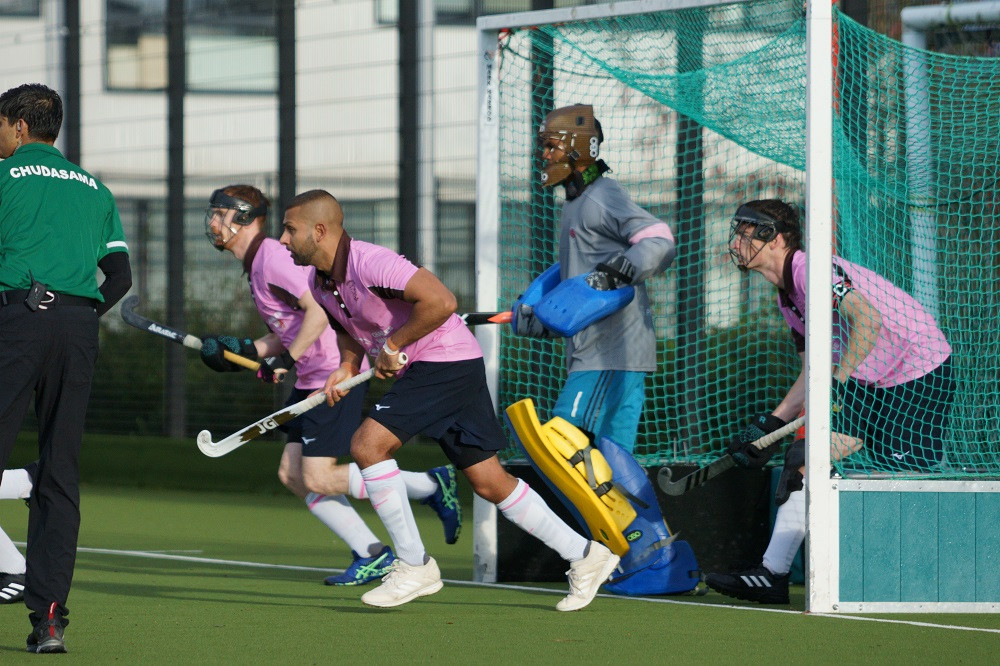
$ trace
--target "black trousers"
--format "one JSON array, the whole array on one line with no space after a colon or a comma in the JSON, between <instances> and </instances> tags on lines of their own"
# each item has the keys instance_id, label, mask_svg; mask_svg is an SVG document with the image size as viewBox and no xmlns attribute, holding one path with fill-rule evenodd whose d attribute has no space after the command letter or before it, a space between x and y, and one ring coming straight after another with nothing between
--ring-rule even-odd
<instances>
[{"instance_id":1,"label":"black trousers","mask_svg":"<svg viewBox=\"0 0 1000 666\"><path fill-rule=\"evenodd\" d=\"M80 521L79 498L79 456L94 368L98 352L98 317L93 307L55 305L46 310L30 311L21 302L0 307L0 469L4 469L32 397L38 421L38 467L31 495L27 538L25 599L33 623L47 616L51 604L56 602L56 613L68 615L67 600L74 570Z\"/></svg>"}]
</instances>

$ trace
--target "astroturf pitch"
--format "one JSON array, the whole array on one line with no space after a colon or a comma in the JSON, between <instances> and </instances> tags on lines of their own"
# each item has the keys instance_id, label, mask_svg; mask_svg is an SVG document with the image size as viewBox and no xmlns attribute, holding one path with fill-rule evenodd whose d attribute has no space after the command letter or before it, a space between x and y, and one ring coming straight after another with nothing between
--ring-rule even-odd
<instances>
[{"instance_id":1,"label":"astroturf pitch","mask_svg":"<svg viewBox=\"0 0 1000 666\"><path fill-rule=\"evenodd\" d=\"M442 592L395 609L370 609L358 601L365 588L325 587L321 579L348 564L350 553L291 495L158 489L84 485L80 549L70 602L71 622L66 635L69 654L56 659L86 664L356 664L430 664L809 663L990 664L1000 655L1000 617L992 615L914 615L856 619L803 614L803 589L793 587L791 607L764 607L732 601L718 595L641 600L600 595L589 608L571 614L554 610L565 585L476 585L472 580L472 526L467 484L463 486L467 522L458 545L445 545L440 524L428 507L413 505L428 551L439 561L446 583ZM24 606L0 606L0 663L23 663L47 658L22 652L28 628ZM20 501L0 502L0 522L16 542L23 542L27 511ZM385 533L368 505L355 503L370 526L384 539Z\"/></svg>"}]
</instances>

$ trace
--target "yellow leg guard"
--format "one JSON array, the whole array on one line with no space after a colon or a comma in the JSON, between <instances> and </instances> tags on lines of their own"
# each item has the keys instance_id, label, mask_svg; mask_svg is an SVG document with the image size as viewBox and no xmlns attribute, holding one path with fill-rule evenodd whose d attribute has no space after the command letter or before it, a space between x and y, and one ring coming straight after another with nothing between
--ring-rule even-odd
<instances>
[{"instance_id":1,"label":"yellow leg guard","mask_svg":"<svg viewBox=\"0 0 1000 666\"><path fill-rule=\"evenodd\" d=\"M506 413L523 446L541 472L562 491L579 512L585 521L593 539L602 543L619 556L624 555L630 548L622 532L637 518L635 510L619 490L611 486L612 471L602 454L590 444L589 438L580 430L562 418L555 417L544 425L540 424L532 400L524 399L507 407Z\"/></svg>"}]
</instances>

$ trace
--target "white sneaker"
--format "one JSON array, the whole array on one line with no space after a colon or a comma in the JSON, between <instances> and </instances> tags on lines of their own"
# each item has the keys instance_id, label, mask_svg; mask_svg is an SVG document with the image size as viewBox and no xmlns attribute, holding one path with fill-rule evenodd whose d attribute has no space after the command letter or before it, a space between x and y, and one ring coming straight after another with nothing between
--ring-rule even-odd
<instances>
[{"instance_id":1,"label":"white sneaker","mask_svg":"<svg viewBox=\"0 0 1000 666\"><path fill-rule=\"evenodd\" d=\"M386 608L401 605L421 596L433 594L443 587L440 571L435 560L431 557L426 564L419 566L412 566L397 558L392 565L392 570L384 577L380 586L364 594L360 599L367 605Z\"/></svg>"},{"instance_id":2,"label":"white sneaker","mask_svg":"<svg viewBox=\"0 0 1000 666\"><path fill-rule=\"evenodd\" d=\"M591 541L588 555L581 559L571 563L570 569L567 573L570 589L570 593L555 606L560 611L572 611L581 609L587 606L596 595L600 587L610 576L621 559L601 543L595 541Z\"/></svg>"}]
</instances>

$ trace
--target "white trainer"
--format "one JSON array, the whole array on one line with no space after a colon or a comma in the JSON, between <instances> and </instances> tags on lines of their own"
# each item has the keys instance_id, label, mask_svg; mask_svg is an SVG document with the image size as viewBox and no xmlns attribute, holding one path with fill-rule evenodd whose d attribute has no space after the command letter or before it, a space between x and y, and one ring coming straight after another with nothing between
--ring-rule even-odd
<instances>
[{"instance_id":1,"label":"white trainer","mask_svg":"<svg viewBox=\"0 0 1000 666\"><path fill-rule=\"evenodd\" d=\"M595 541L591 541L588 555L581 559L571 563L570 569L567 573L570 589L570 593L556 605L558 611L574 611L586 607L596 595L600 587L610 576L619 562L620 558L602 544Z\"/></svg>"},{"instance_id":2,"label":"white trainer","mask_svg":"<svg viewBox=\"0 0 1000 666\"><path fill-rule=\"evenodd\" d=\"M402 605L418 597L433 594L443 587L440 571L435 560L431 557L426 564L419 566L410 565L398 558L393 562L391 572L382 578L382 585L365 593L361 598L362 602L367 605L386 608Z\"/></svg>"}]
</instances>

